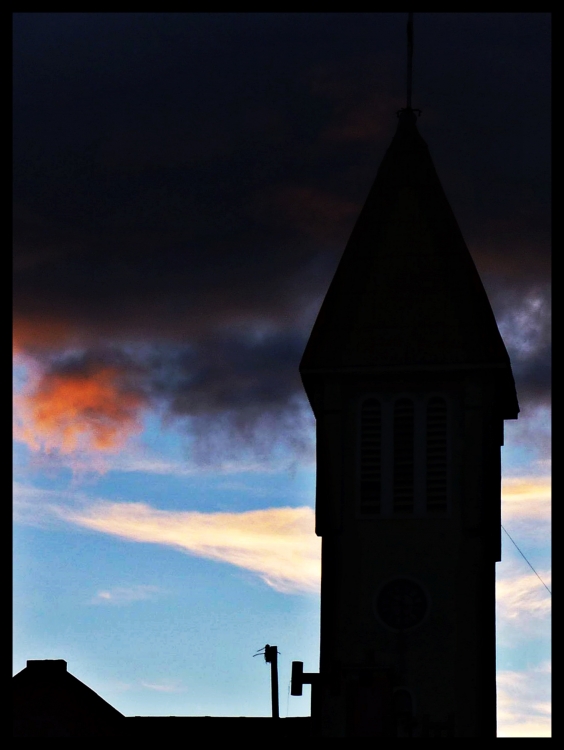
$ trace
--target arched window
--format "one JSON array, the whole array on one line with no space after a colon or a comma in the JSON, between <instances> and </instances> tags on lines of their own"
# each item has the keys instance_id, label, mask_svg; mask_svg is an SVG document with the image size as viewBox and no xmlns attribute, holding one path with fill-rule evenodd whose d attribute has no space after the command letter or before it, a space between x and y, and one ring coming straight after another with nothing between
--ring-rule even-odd
<instances>
[{"instance_id":1,"label":"arched window","mask_svg":"<svg viewBox=\"0 0 564 750\"><path fill-rule=\"evenodd\" d=\"M414 405L412 400L407 398L401 398L394 403L393 426L393 514L413 513L414 505L414 482L415 478L414 447Z\"/></svg>"},{"instance_id":2,"label":"arched window","mask_svg":"<svg viewBox=\"0 0 564 750\"><path fill-rule=\"evenodd\" d=\"M358 453L359 482L356 508L360 518L446 516L449 510L449 402L445 396L407 393L402 395L374 394L364 399L360 407L360 423Z\"/></svg>"},{"instance_id":3,"label":"arched window","mask_svg":"<svg viewBox=\"0 0 564 750\"><path fill-rule=\"evenodd\" d=\"M447 405L445 399L438 397L433 397L427 402L426 427L426 510L428 514L442 514L447 512L447 479L448 475L447 466Z\"/></svg>"},{"instance_id":4,"label":"arched window","mask_svg":"<svg viewBox=\"0 0 564 750\"><path fill-rule=\"evenodd\" d=\"M363 403L361 412L360 471L360 511L362 515L379 515L381 511L381 503L382 481L381 473L382 413L380 401L370 398Z\"/></svg>"}]
</instances>

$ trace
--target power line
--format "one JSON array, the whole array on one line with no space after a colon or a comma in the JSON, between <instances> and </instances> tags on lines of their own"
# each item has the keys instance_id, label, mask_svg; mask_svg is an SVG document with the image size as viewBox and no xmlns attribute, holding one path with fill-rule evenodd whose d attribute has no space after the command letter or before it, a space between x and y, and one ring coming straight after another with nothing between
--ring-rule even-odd
<instances>
[{"instance_id":1,"label":"power line","mask_svg":"<svg viewBox=\"0 0 564 750\"><path fill-rule=\"evenodd\" d=\"M501 527L516 548L539 579L545 588L546 588L550 595L552 595L551 591L542 579L535 569L521 550L502 524Z\"/></svg>"}]
</instances>

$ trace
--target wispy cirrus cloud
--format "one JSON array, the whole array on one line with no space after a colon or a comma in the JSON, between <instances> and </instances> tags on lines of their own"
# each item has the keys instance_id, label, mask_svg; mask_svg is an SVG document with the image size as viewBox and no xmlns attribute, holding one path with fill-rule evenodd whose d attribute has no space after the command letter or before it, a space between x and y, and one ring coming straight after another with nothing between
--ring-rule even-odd
<instances>
[{"instance_id":1,"label":"wispy cirrus cloud","mask_svg":"<svg viewBox=\"0 0 564 750\"><path fill-rule=\"evenodd\" d=\"M175 693L184 692L185 690L178 681L160 682L156 682L142 681L141 686L146 689L155 691L159 692L170 693Z\"/></svg>"},{"instance_id":2,"label":"wispy cirrus cloud","mask_svg":"<svg viewBox=\"0 0 564 750\"><path fill-rule=\"evenodd\" d=\"M45 525L61 522L141 543L158 544L200 557L228 563L256 574L269 586L282 593L318 593L320 584L320 541L314 533L314 511L309 507L270 508L236 513L211 513L159 510L145 503L110 502L103 500L90 500L83 495L42 490L19 485L15 492L17 520L23 523ZM109 590L101 596L107 603L118 597L117 590ZM134 595L123 590L123 596Z\"/></svg>"},{"instance_id":3,"label":"wispy cirrus cloud","mask_svg":"<svg viewBox=\"0 0 564 750\"><path fill-rule=\"evenodd\" d=\"M99 502L89 507L79 510L59 507L58 514L67 521L83 527L137 542L161 544L202 557L228 563L256 573L268 586L285 593L318 592L320 580L320 543L314 533L313 511L310 507L294 508L276 508L238 513L211 513L167 511L159 510L143 503L121 503Z\"/></svg>"},{"instance_id":4,"label":"wispy cirrus cloud","mask_svg":"<svg viewBox=\"0 0 564 750\"><path fill-rule=\"evenodd\" d=\"M133 602L145 600L155 600L162 591L159 587L150 585L137 585L126 587L114 587L98 591L94 597L89 602L93 604L125 605Z\"/></svg>"},{"instance_id":5,"label":"wispy cirrus cloud","mask_svg":"<svg viewBox=\"0 0 564 750\"><path fill-rule=\"evenodd\" d=\"M497 672L498 737L551 737L550 664L547 662L536 667L522 671L508 671Z\"/></svg>"},{"instance_id":6,"label":"wispy cirrus cloud","mask_svg":"<svg viewBox=\"0 0 564 750\"><path fill-rule=\"evenodd\" d=\"M15 481L13 487L13 520L17 523L43 528L50 528L60 524L62 520L60 510L62 508L69 508L77 505L82 506L88 503L87 497L81 493L69 490L53 490L37 487L21 482Z\"/></svg>"},{"instance_id":7,"label":"wispy cirrus cloud","mask_svg":"<svg viewBox=\"0 0 564 750\"><path fill-rule=\"evenodd\" d=\"M551 605L551 595L533 571L523 572L525 563L515 562L503 565L505 570L496 580L496 608L498 641L500 645L515 645L517 639L519 640L549 636ZM551 588L551 570L540 569L538 573L546 585Z\"/></svg>"},{"instance_id":8,"label":"wispy cirrus cloud","mask_svg":"<svg viewBox=\"0 0 564 750\"><path fill-rule=\"evenodd\" d=\"M515 575L497 582L497 594L502 616L511 619L517 619L523 612L530 616L543 618L549 614L551 607L551 601L548 593L535 574L533 572L525 575ZM551 579L551 570L541 570L539 574L546 585L550 587Z\"/></svg>"}]
</instances>

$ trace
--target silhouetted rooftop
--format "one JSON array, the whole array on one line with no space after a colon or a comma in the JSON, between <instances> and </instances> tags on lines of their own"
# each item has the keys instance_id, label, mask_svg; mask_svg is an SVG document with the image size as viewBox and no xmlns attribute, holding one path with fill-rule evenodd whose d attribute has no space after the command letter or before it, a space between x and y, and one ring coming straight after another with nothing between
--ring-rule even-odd
<instances>
[{"instance_id":1,"label":"silhouetted rooftop","mask_svg":"<svg viewBox=\"0 0 564 750\"><path fill-rule=\"evenodd\" d=\"M102 737L114 736L117 727L125 717L90 688L67 671L67 661L59 660L28 660L26 668L14 676L12 681L13 703L14 736L25 737L76 737L81 736Z\"/></svg>"},{"instance_id":2,"label":"silhouetted rooftop","mask_svg":"<svg viewBox=\"0 0 564 750\"><path fill-rule=\"evenodd\" d=\"M309 736L313 730L310 717L294 717L276 720L269 717L242 717L142 716L126 717L86 685L67 671L67 662L61 659L53 660L27 660L27 667L13 677L13 737L75 737L112 737L154 739L208 739L244 740L253 738L267 740Z\"/></svg>"}]
</instances>

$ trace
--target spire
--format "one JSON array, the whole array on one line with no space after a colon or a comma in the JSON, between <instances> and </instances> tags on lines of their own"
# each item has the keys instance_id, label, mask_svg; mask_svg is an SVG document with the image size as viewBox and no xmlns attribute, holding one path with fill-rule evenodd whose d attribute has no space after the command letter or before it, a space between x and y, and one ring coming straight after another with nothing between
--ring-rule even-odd
<instances>
[{"instance_id":1,"label":"spire","mask_svg":"<svg viewBox=\"0 0 564 750\"><path fill-rule=\"evenodd\" d=\"M311 334L300 367L306 390L316 372L379 371L386 369L441 369L492 368L500 371L504 418L516 418L518 409L510 362L485 291L439 180L426 143L418 132L415 111L408 107L400 111L397 131L383 159L376 178L350 237Z\"/></svg>"}]
</instances>

